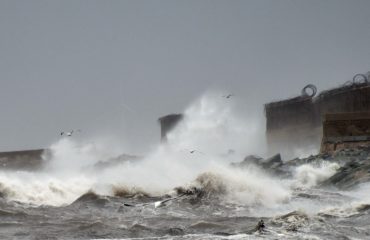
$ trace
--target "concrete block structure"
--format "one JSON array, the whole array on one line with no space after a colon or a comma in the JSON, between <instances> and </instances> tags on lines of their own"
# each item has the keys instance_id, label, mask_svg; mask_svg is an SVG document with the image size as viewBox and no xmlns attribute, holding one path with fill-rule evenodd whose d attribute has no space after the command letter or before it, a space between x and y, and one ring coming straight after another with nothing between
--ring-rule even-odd
<instances>
[{"instance_id":1,"label":"concrete block structure","mask_svg":"<svg viewBox=\"0 0 370 240\"><path fill-rule=\"evenodd\" d=\"M183 114L169 114L171 115L167 115L160 118L158 120L160 124L161 132L161 140L162 142L166 142L167 140L167 135L183 118Z\"/></svg>"},{"instance_id":2,"label":"concrete block structure","mask_svg":"<svg viewBox=\"0 0 370 240\"><path fill-rule=\"evenodd\" d=\"M369 74L356 74L352 81L345 84L337 88L321 92L318 96L315 97L316 89L313 85L308 85L302 90L302 94L297 97L285 100L265 104L266 128L266 134L268 146L271 153L287 150L308 148L308 146L319 149L320 147L323 134L323 122L326 114L335 113L344 113L363 112L370 111L370 89ZM312 90L312 94L306 94L307 86Z\"/></svg>"}]
</instances>

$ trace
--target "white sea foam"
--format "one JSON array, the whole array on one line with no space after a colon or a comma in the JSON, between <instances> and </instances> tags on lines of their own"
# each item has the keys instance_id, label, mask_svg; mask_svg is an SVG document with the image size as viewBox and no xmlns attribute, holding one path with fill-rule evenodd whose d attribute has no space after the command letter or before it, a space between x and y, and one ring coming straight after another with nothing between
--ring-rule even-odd
<instances>
[{"instance_id":1,"label":"white sea foam","mask_svg":"<svg viewBox=\"0 0 370 240\"><path fill-rule=\"evenodd\" d=\"M243 202L247 204L258 203L266 203L270 204L281 201L289 195L289 190L280 185L278 181L258 170L236 170L229 167L230 161L239 160L247 153L262 149L258 128L258 122L250 119L243 120L236 115L232 101L226 100L217 93L209 93L200 98L185 111L185 119L168 137L168 144L159 146L138 163L134 162L118 165L97 171L92 171L93 166L98 162L106 160L120 153L114 141L100 140L95 139L86 143L77 142L71 138L64 138L50 146L51 158L46 160L47 166L43 172L8 172L1 175L0 180L2 187L6 189L8 198L16 200L38 204L48 204L57 205L69 203L90 189L102 194L113 194L112 187L123 187L129 189L139 189L153 195L160 195L166 193L179 186L188 186L197 184L196 179L203 174L209 173L212 177L211 181L217 180L219 184L226 186L227 194L232 200ZM226 155L231 148L233 154ZM272 186L268 191L264 186ZM191 154L190 150L198 150Z\"/></svg>"},{"instance_id":2,"label":"white sea foam","mask_svg":"<svg viewBox=\"0 0 370 240\"><path fill-rule=\"evenodd\" d=\"M337 163L323 161L317 164L305 164L298 167L294 170L294 177L296 181L293 183L298 187L312 187L325 180L336 173L336 172L339 168L341 166Z\"/></svg>"},{"instance_id":3,"label":"white sea foam","mask_svg":"<svg viewBox=\"0 0 370 240\"><path fill-rule=\"evenodd\" d=\"M72 202L77 197L88 190L94 184L92 179L82 175L77 175L73 177L64 178L62 177L54 177L48 173L34 173L19 171L14 172L0 172L0 191L9 199L27 203L38 204L45 204L58 206Z\"/></svg>"}]
</instances>

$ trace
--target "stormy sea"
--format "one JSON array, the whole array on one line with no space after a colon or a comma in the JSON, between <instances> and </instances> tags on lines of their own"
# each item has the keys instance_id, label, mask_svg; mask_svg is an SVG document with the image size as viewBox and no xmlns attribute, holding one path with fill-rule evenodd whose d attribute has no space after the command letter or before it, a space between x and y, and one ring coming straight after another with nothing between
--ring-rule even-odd
<instances>
[{"instance_id":1,"label":"stormy sea","mask_svg":"<svg viewBox=\"0 0 370 240\"><path fill-rule=\"evenodd\" d=\"M143 156L125 154L109 141L79 141L72 137L63 137L49 147L42 157L42 167L36 170L20 169L0 169L0 239L370 239L370 149L365 147L356 149L345 149L330 155L311 152L297 151L295 156L287 156L277 153L268 155L265 150L264 141L260 136L264 134L259 123L238 114L237 107L231 101L205 95L184 111L185 117L167 137L167 142L159 145Z\"/></svg>"}]
</instances>

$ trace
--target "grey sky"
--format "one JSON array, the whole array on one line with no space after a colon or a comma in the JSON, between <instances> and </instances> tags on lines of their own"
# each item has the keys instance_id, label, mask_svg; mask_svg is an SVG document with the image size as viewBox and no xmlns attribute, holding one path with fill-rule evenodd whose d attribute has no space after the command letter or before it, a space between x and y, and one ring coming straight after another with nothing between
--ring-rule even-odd
<instances>
[{"instance_id":1,"label":"grey sky","mask_svg":"<svg viewBox=\"0 0 370 240\"><path fill-rule=\"evenodd\" d=\"M370 1L322 1L257 0L253 1L95 1L49 1L8 1L0 0L0 105L1 110L0 127L0 151L30 148L46 147L58 138L59 131L80 128L88 135L111 133L128 140L134 146L155 143L159 138L159 129L156 120L159 116L173 112L179 112L195 98L208 89L218 89L236 94L245 108L253 112L262 113L262 104L269 101L296 95L306 83L313 83L321 90L338 85L351 78L356 73L370 71Z\"/></svg>"}]
</instances>

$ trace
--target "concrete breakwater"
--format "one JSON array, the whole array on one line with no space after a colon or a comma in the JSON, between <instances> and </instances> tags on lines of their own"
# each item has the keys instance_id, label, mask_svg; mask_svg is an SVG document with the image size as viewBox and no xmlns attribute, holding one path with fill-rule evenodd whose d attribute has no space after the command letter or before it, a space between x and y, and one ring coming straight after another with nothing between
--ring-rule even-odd
<instances>
[{"instance_id":1,"label":"concrete breakwater","mask_svg":"<svg viewBox=\"0 0 370 240\"><path fill-rule=\"evenodd\" d=\"M266 135L269 148L271 152L282 151L288 144L290 148L301 148L309 146L313 146L317 149L319 149L322 137L323 130L322 125L326 114L335 113L360 112L365 112L370 111L370 88L369 75L359 74L354 77L352 82L347 83L337 88L324 91L315 96L317 88L312 85L312 94L307 93L306 86L302 91L301 95L293 98L269 103L265 105L266 127Z\"/></svg>"},{"instance_id":2,"label":"concrete breakwater","mask_svg":"<svg viewBox=\"0 0 370 240\"><path fill-rule=\"evenodd\" d=\"M50 159L52 159L53 154L51 150L47 149L35 149L33 150L26 150L16 151L0 152L0 169L11 170L30 170L34 171L37 170L41 170ZM139 161L143 157L125 154L120 155L106 159L102 159L94 164L93 169L102 169L123 163L129 161Z\"/></svg>"},{"instance_id":3,"label":"concrete breakwater","mask_svg":"<svg viewBox=\"0 0 370 240\"><path fill-rule=\"evenodd\" d=\"M21 169L36 170L41 168L43 160L43 154L48 154L48 150L42 149L35 149L33 150L12 151L4 152L0 152L0 167L3 169L7 169L11 170L16 169Z\"/></svg>"}]
</instances>

